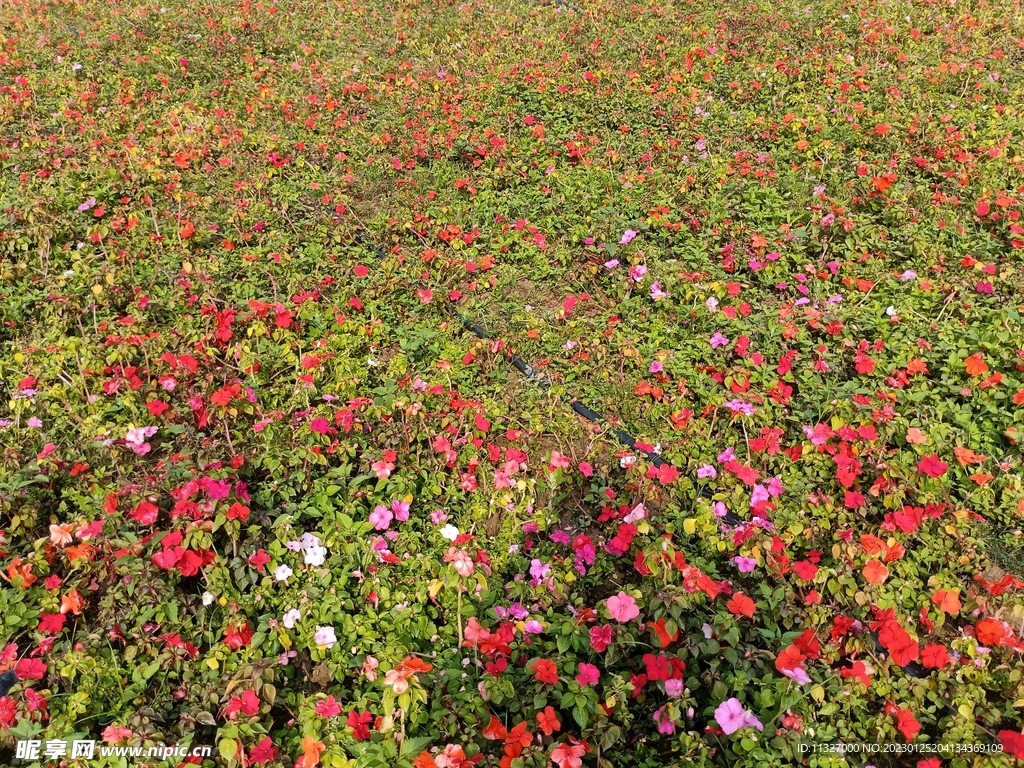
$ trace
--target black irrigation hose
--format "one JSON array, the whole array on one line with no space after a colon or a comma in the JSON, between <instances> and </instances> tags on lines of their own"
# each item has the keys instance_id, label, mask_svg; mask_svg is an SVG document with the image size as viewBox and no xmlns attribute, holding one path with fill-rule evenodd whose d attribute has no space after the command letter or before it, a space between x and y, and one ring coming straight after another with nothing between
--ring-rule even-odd
<instances>
[{"instance_id":1,"label":"black irrigation hose","mask_svg":"<svg viewBox=\"0 0 1024 768\"><path fill-rule=\"evenodd\" d=\"M638 446L635 438L623 430L613 427L611 431L619 443L644 454L654 466L659 467L670 464L655 453ZM539 375L535 369L516 355L509 353L509 359L513 366L545 391L550 390L551 385L549 381ZM608 421L597 412L582 403L578 399L566 397L565 399L577 414L595 424L604 424ZM472 322L451 306L445 309L456 318L465 329L482 339L494 340L497 339L479 325ZM356 236L358 240L369 247L382 262L388 257L381 248L366 237L361 230L357 230ZM908 676L917 679L925 679L928 675L912 662L904 666L896 665ZM887 654L886 649L881 645L877 631L869 633L878 654ZM730 525L740 525L744 521L731 511L728 511L723 520ZM959 714L951 705L944 705L944 712L955 717Z\"/></svg>"}]
</instances>

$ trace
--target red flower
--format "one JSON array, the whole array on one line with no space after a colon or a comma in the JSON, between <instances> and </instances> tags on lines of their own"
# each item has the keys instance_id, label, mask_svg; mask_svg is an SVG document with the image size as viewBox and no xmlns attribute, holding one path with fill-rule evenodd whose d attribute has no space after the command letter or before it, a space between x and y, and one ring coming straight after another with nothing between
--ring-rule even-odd
<instances>
[{"instance_id":1,"label":"red flower","mask_svg":"<svg viewBox=\"0 0 1024 768\"><path fill-rule=\"evenodd\" d=\"M923 457L918 464L919 471L931 477L936 478L940 477L945 474L948 468L947 464L941 460L937 454L931 454Z\"/></svg>"},{"instance_id":2,"label":"red flower","mask_svg":"<svg viewBox=\"0 0 1024 768\"><path fill-rule=\"evenodd\" d=\"M736 594L727 604L728 609L734 615L742 615L752 619L757 608L755 602L749 597L743 594Z\"/></svg>"},{"instance_id":3,"label":"red flower","mask_svg":"<svg viewBox=\"0 0 1024 768\"><path fill-rule=\"evenodd\" d=\"M261 549L249 555L249 564L260 573L266 573L266 566L270 561L270 555Z\"/></svg>"},{"instance_id":4,"label":"red flower","mask_svg":"<svg viewBox=\"0 0 1024 768\"><path fill-rule=\"evenodd\" d=\"M225 634L225 642L233 651L248 646L251 641L253 634L252 630L247 621L237 626L229 627Z\"/></svg>"},{"instance_id":5,"label":"red flower","mask_svg":"<svg viewBox=\"0 0 1024 768\"><path fill-rule=\"evenodd\" d=\"M278 751L269 736L264 736L262 740L254 747L250 751L249 759L252 764L263 765L276 757Z\"/></svg>"},{"instance_id":6,"label":"red flower","mask_svg":"<svg viewBox=\"0 0 1024 768\"><path fill-rule=\"evenodd\" d=\"M998 734L1004 752L1014 756L1020 760L1024 760L1024 733L1010 730L1000 730Z\"/></svg>"},{"instance_id":7,"label":"red flower","mask_svg":"<svg viewBox=\"0 0 1024 768\"><path fill-rule=\"evenodd\" d=\"M559 679L557 667L555 663L548 659L538 659L533 663L532 670L536 679L541 682L551 684L556 684Z\"/></svg>"},{"instance_id":8,"label":"red flower","mask_svg":"<svg viewBox=\"0 0 1024 768\"><path fill-rule=\"evenodd\" d=\"M552 706L547 706L543 711L537 713L537 720L538 726L544 734L550 736L554 732L560 731L561 724L556 715L555 711Z\"/></svg>"},{"instance_id":9,"label":"red flower","mask_svg":"<svg viewBox=\"0 0 1024 768\"><path fill-rule=\"evenodd\" d=\"M369 724L372 719L372 714L369 712L358 713L354 710L347 714L346 724L353 729L353 737L358 741L366 740L370 738L370 733Z\"/></svg>"},{"instance_id":10,"label":"red flower","mask_svg":"<svg viewBox=\"0 0 1024 768\"><path fill-rule=\"evenodd\" d=\"M46 665L42 660L31 658L21 658L15 667L15 672L18 678L22 680L30 680L28 679L40 680L46 675Z\"/></svg>"},{"instance_id":11,"label":"red flower","mask_svg":"<svg viewBox=\"0 0 1024 768\"><path fill-rule=\"evenodd\" d=\"M592 626L589 631L590 639L590 643L593 650L599 653L604 652L612 641L613 629L611 625Z\"/></svg>"},{"instance_id":12,"label":"red flower","mask_svg":"<svg viewBox=\"0 0 1024 768\"><path fill-rule=\"evenodd\" d=\"M908 743L912 742L921 729L921 727L914 715L910 710L892 706L892 709L897 717L897 728L904 736Z\"/></svg>"},{"instance_id":13,"label":"red flower","mask_svg":"<svg viewBox=\"0 0 1024 768\"><path fill-rule=\"evenodd\" d=\"M845 678L855 678L861 681L865 687L870 687L871 679L867 672L868 671L863 661L855 661L849 669L842 669L841 676Z\"/></svg>"},{"instance_id":14,"label":"red flower","mask_svg":"<svg viewBox=\"0 0 1024 768\"><path fill-rule=\"evenodd\" d=\"M950 664L952 660L945 646L933 643L924 647L921 653L921 664L927 668L933 668L940 669Z\"/></svg>"},{"instance_id":15,"label":"red flower","mask_svg":"<svg viewBox=\"0 0 1024 768\"><path fill-rule=\"evenodd\" d=\"M40 622L38 628L40 632L48 634L59 634L62 630L64 623L66 619L66 615L61 613L53 614L42 613L40 618Z\"/></svg>"}]
</instances>

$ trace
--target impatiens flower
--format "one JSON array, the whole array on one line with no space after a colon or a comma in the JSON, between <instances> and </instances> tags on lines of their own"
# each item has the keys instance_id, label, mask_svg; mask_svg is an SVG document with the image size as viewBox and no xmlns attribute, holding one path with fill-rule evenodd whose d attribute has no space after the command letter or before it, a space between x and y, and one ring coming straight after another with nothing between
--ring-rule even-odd
<instances>
[{"instance_id":1,"label":"impatiens flower","mask_svg":"<svg viewBox=\"0 0 1024 768\"><path fill-rule=\"evenodd\" d=\"M627 228L623 234L619 242L620 245L627 245L637 236L638 232Z\"/></svg>"},{"instance_id":2,"label":"impatiens flower","mask_svg":"<svg viewBox=\"0 0 1024 768\"><path fill-rule=\"evenodd\" d=\"M533 663L531 668L535 678L541 682L549 684L555 684L559 681L557 667L554 661L547 659L538 659Z\"/></svg>"},{"instance_id":3,"label":"impatiens flower","mask_svg":"<svg viewBox=\"0 0 1024 768\"><path fill-rule=\"evenodd\" d=\"M586 752L586 746L582 744L578 744L570 745L562 743L558 743L553 748L551 754L551 760L559 768L581 768L582 764L582 759Z\"/></svg>"},{"instance_id":4,"label":"impatiens flower","mask_svg":"<svg viewBox=\"0 0 1024 768\"><path fill-rule=\"evenodd\" d=\"M629 273L632 280L637 283L641 282L644 276L647 272L647 267L642 264L630 266Z\"/></svg>"},{"instance_id":5,"label":"impatiens flower","mask_svg":"<svg viewBox=\"0 0 1024 768\"><path fill-rule=\"evenodd\" d=\"M757 565L757 560L752 558L741 556L733 557L733 562L741 573L750 573L754 571Z\"/></svg>"},{"instance_id":6,"label":"impatiens flower","mask_svg":"<svg viewBox=\"0 0 1024 768\"><path fill-rule=\"evenodd\" d=\"M703 479L713 479L717 477L717 470L712 466L704 463L697 471L697 477Z\"/></svg>"},{"instance_id":7,"label":"impatiens flower","mask_svg":"<svg viewBox=\"0 0 1024 768\"><path fill-rule=\"evenodd\" d=\"M731 698L721 703L716 709L714 716L716 721L726 735L730 735L745 727L752 726L763 731L763 726L757 718L743 708L742 704L735 698Z\"/></svg>"},{"instance_id":8,"label":"impatiens flower","mask_svg":"<svg viewBox=\"0 0 1024 768\"><path fill-rule=\"evenodd\" d=\"M613 634L613 627L610 625L597 625L590 628L589 632L591 648L598 653L604 652L608 647L612 640Z\"/></svg>"},{"instance_id":9,"label":"impatiens flower","mask_svg":"<svg viewBox=\"0 0 1024 768\"><path fill-rule=\"evenodd\" d=\"M465 551L459 550L452 555L451 560L453 567L459 575L465 578L471 576L474 571L474 564L472 558Z\"/></svg>"},{"instance_id":10,"label":"impatiens flower","mask_svg":"<svg viewBox=\"0 0 1024 768\"><path fill-rule=\"evenodd\" d=\"M622 591L616 595L608 598L606 603L610 614L617 621L621 623L626 623L638 617L641 612L633 597Z\"/></svg>"},{"instance_id":11,"label":"impatiens flower","mask_svg":"<svg viewBox=\"0 0 1024 768\"><path fill-rule=\"evenodd\" d=\"M582 686L591 685L596 685L600 679L600 670L595 666L588 663L580 663L578 673L575 678L577 682Z\"/></svg>"},{"instance_id":12,"label":"impatiens flower","mask_svg":"<svg viewBox=\"0 0 1024 768\"><path fill-rule=\"evenodd\" d=\"M288 629L293 629L297 621L301 618L301 612L297 609L291 609L285 613L282 620L282 624Z\"/></svg>"},{"instance_id":13,"label":"impatiens flower","mask_svg":"<svg viewBox=\"0 0 1024 768\"><path fill-rule=\"evenodd\" d=\"M937 454L923 456L918 465L919 471L931 477L936 478L943 476L948 468L948 464L942 461Z\"/></svg>"},{"instance_id":14,"label":"impatiens flower","mask_svg":"<svg viewBox=\"0 0 1024 768\"><path fill-rule=\"evenodd\" d=\"M329 649L333 647L337 642L335 630L332 626L318 626L314 636L314 642L319 646Z\"/></svg>"},{"instance_id":15,"label":"impatiens flower","mask_svg":"<svg viewBox=\"0 0 1024 768\"><path fill-rule=\"evenodd\" d=\"M904 281L910 281L916 279L917 275L913 270L907 270L902 273L901 278Z\"/></svg>"},{"instance_id":16,"label":"impatiens flower","mask_svg":"<svg viewBox=\"0 0 1024 768\"><path fill-rule=\"evenodd\" d=\"M373 511L369 516L369 522L373 525L375 530L384 530L388 529L394 516L392 512L387 508L381 505L377 505Z\"/></svg>"},{"instance_id":17,"label":"impatiens flower","mask_svg":"<svg viewBox=\"0 0 1024 768\"><path fill-rule=\"evenodd\" d=\"M652 299L656 301L663 298L665 298L669 295L661 289L659 280L652 283L650 290Z\"/></svg>"},{"instance_id":18,"label":"impatiens flower","mask_svg":"<svg viewBox=\"0 0 1024 768\"><path fill-rule=\"evenodd\" d=\"M447 539L453 542L460 534L459 529L449 523L443 527L439 532L442 537Z\"/></svg>"},{"instance_id":19,"label":"impatiens flower","mask_svg":"<svg viewBox=\"0 0 1024 768\"><path fill-rule=\"evenodd\" d=\"M658 373L663 371L663 364L659 361L653 361L649 367L649 372L654 373Z\"/></svg>"},{"instance_id":20,"label":"impatiens flower","mask_svg":"<svg viewBox=\"0 0 1024 768\"><path fill-rule=\"evenodd\" d=\"M611 259L613 260L606 261L603 266L610 270L616 268L620 264L619 260L615 259Z\"/></svg>"},{"instance_id":21,"label":"impatiens flower","mask_svg":"<svg viewBox=\"0 0 1024 768\"><path fill-rule=\"evenodd\" d=\"M43 426L43 422L37 417L33 416L27 420L27 426L33 428L40 428Z\"/></svg>"},{"instance_id":22,"label":"impatiens flower","mask_svg":"<svg viewBox=\"0 0 1024 768\"><path fill-rule=\"evenodd\" d=\"M282 564L277 567L274 572L275 579L279 581L286 581L293 573L292 569L287 564Z\"/></svg>"},{"instance_id":23,"label":"impatiens flower","mask_svg":"<svg viewBox=\"0 0 1024 768\"><path fill-rule=\"evenodd\" d=\"M340 705L333 696L329 696L325 700L318 701L315 707L315 712L322 717L335 717L343 711Z\"/></svg>"},{"instance_id":24,"label":"impatiens flower","mask_svg":"<svg viewBox=\"0 0 1024 768\"><path fill-rule=\"evenodd\" d=\"M710 339L710 344L713 350L720 347L729 345L730 340L718 331Z\"/></svg>"},{"instance_id":25,"label":"impatiens flower","mask_svg":"<svg viewBox=\"0 0 1024 768\"><path fill-rule=\"evenodd\" d=\"M410 505L409 501L399 500L395 500L391 502L390 507L395 516L395 519L400 522L404 522L409 519Z\"/></svg>"},{"instance_id":26,"label":"impatiens flower","mask_svg":"<svg viewBox=\"0 0 1024 768\"><path fill-rule=\"evenodd\" d=\"M657 724L658 732L665 735L673 735L675 732L675 724L671 719L666 706L662 706L653 713L653 718Z\"/></svg>"},{"instance_id":27,"label":"impatiens flower","mask_svg":"<svg viewBox=\"0 0 1024 768\"><path fill-rule=\"evenodd\" d=\"M538 726L543 733L549 736L561 729L561 724L553 707L549 705L542 711L537 713L537 720Z\"/></svg>"},{"instance_id":28,"label":"impatiens flower","mask_svg":"<svg viewBox=\"0 0 1024 768\"><path fill-rule=\"evenodd\" d=\"M711 312L715 312L719 304L719 300L713 296L708 298L705 302L707 309Z\"/></svg>"},{"instance_id":29,"label":"impatiens flower","mask_svg":"<svg viewBox=\"0 0 1024 768\"><path fill-rule=\"evenodd\" d=\"M448 515L444 511L440 509L435 509L431 514L430 519L433 525L438 525L448 520Z\"/></svg>"}]
</instances>

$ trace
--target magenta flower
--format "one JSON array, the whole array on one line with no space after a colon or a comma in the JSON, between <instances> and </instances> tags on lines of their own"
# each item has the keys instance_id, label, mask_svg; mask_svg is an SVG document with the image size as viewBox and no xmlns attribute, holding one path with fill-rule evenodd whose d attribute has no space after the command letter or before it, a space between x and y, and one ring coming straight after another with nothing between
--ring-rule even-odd
<instances>
[{"instance_id":1,"label":"magenta flower","mask_svg":"<svg viewBox=\"0 0 1024 768\"><path fill-rule=\"evenodd\" d=\"M717 332L710 338L710 344L713 350L719 347L730 345L730 340L722 334Z\"/></svg>"},{"instance_id":2,"label":"magenta flower","mask_svg":"<svg viewBox=\"0 0 1024 768\"><path fill-rule=\"evenodd\" d=\"M330 422L324 418L314 418L310 424L310 430L320 434L327 434L330 428Z\"/></svg>"},{"instance_id":3,"label":"magenta flower","mask_svg":"<svg viewBox=\"0 0 1024 768\"><path fill-rule=\"evenodd\" d=\"M666 706L663 706L654 712L653 717L657 724L659 733L666 735L673 735L675 732L675 724L671 719Z\"/></svg>"},{"instance_id":4,"label":"magenta flower","mask_svg":"<svg viewBox=\"0 0 1024 768\"><path fill-rule=\"evenodd\" d=\"M639 232L629 229L627 229L622 236L619 242L620 245L626 245L632 241L636 236Z\"/></svg>"},{"instance_id":5,"label":"magenta flower","mask_svg":"<svg viewBox=\"0 0 1024 768\"><path fill-rule=\"evenodd\" d=\"M708 478L713 479L717 477L717 472L715 468L709 464L705 464L697 470L697 477L701 479L706 479Z\"/></svg>"},{"instance_id":6,"label":"magenta flower","mask_svg":"<svg viewBox=\"0 0 1024 768\"><path fill-rule=\"evenodd\" d=\"M733 557L733 562L741 573L750 573L754 571L757 565L756 559L741 556Z\"/></svg>"},{"instance_id":7,"label":"magenta flower","mask_svg":"<svg viewBox=\"0 0 1024 768\"><path fill-rule=\"evenodd\" d=\"M596 666L588 663L579 663L579 671L575 678L578 683L582 686L591 685L595 685L599 682L600 676L600 671Z\"/></svg>"},{"instance_id":8,"label":"magenta flower","mask_svg":"<svg viewBox=\"0 0 1024 768\"><path fill-rule=\"evenodd\" d=\"M651 296L653 300L657 300L665 298L669 295L661 289L659 281L654 281L651 286Z\"/></svg>"}]
</instances>

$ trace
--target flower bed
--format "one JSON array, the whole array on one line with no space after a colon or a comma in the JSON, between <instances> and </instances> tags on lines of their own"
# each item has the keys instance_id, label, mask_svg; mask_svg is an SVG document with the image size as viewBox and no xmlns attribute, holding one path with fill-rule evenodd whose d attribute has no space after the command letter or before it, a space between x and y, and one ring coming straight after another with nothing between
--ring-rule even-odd
<instances>
[{"instance_id":1,"label":"flower bed","mask_svg":"<svg viewBox=\"0 0 1024 768\"><path fill-rule=\"evenodd\" d=\"M860 2L804 8L646 5L412 4L386 14L370 3L245 3L201 5L6 4L0 58L0 378L5 389L0 419L0 674L0 760L26 740L93 738L110 745L214 744L214 754L183 765L621 768L674 765L1010 765L1022 756L1024 331L1024 157L1020 156L1021 44L1011 22L1017 7ZM581 419L569 404L590 406L610 424Z\"/></svg>"}]
</instances>

